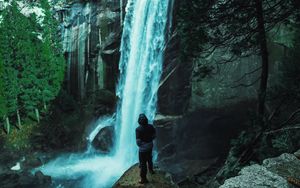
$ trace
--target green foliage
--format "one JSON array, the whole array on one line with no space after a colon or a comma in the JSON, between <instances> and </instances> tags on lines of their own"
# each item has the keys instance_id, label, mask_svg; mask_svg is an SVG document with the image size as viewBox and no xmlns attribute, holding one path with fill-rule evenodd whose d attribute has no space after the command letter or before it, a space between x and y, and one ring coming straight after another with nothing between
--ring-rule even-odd
<instances>
[{"instance_id":1,"label":"green foliage","mask_svg":"<svg viewBox=\"0 0 300 188\"><path fill-rule=\"evenodd\" d=\"M5 147L2 149L7 149L11 151L19 152L23 152L32 148L31 140L32 134L33 131L38 128L38 126L36 122L29 121L27 120L22 127L23 128L19 130L15 129L11 130L11 132L9 136L4 133L5 132L0 132L0 139L3 139L3 143L2 147Z\"/></svg>"},{"instance_id":2,"label":"green foliage","mask_svg":"<svg viewBox=\"0 0 300 188\"><path fill-rule=\"evenodd\" d=\"M0 59L0 119L4 119L5 114L6 116L7 111L5 99L4 93L3 78L4 71L3 66L3 62L1 56Z\"/></svg>"},{"instance_id":3,"label":"green foliage","mask_svg":"<svg viewBox=\"0 0 300 188\"><path fill-rule=\"evenodd\" d=\"M199 56L199 55L208 39L207 36L203 23L202 25L204 16L207 12L202 10L209 10L204 8L209 6L208 1L189 0L189 1L179 1L178 19L177 17L178 22L177 25L178 33L181 43L180 48L181 46L181 54L183 59L188 59Z\"/></svg>"},{"instance_id":4,"label":"green foliage","mask_svg":"<svg viewBox=\"0 0 300 188\"><path fill-rule=\"evenodd\" d=\"M299 1L295 0L278 0L274 1L260 0L255 1L233 0L216 1L206 0L190 0L188 1L182 1L178 2L178 10L176 16L178 33L181 43L182 55L187 59L199 56L203 52L209 53L213 52L215 48L221 48L227 51L228 55L233 55L237 57L245 57L254 54L260 53L260 42L261 40L258 25L257 15L259 12L258 3L263 3L262 12L264 19L265 30L268 31L278 24L289 22L289 17L295 17L300 20L299 11L300 8Z\"/></svg>"},{"instance_id":5,"label":"green foliage","mask_svg":"<svg viewBox=\"0 0 300 188\"><path fill-rule=\"evenodd\" d=\"M56 32L57 25L52 17L49 4L47 0L40 0L41 6L45 11L45 15L42 26L38 24L37 17L33 13L29 18L20 13L17 3L13 1L10 6L4 9L1 13L3 20L0 26L0 50L0 64L0 76L1 79L0 92L2 87L0 104L5 106L4 111L0 111L0 115L3 114L9 117L15 117L18 109L23 115L27 115L35 110L47 106L57 95L61 87L64 75L65 66L64 59L61 54L57 39ZM5 103L1 104L1 99ZM1 65L3 69L1 72Z\"/></svg>"},{"instance_id":6,"label":"green foliage","mask_svg":"<svg viewBox=\"0 0 300 188\"><path fill-rule=\"evenodd\" d=\"M277 136L276 138L272 139L272 143L273 147L277 149L281 152L286 152L288 151L285 151L289 149L291 145L289 145L293 142L291 142L291 138L289 132L285 132L282 134ZM292 152L291 150L290 152Z\"/></svg>"}]
</instances>

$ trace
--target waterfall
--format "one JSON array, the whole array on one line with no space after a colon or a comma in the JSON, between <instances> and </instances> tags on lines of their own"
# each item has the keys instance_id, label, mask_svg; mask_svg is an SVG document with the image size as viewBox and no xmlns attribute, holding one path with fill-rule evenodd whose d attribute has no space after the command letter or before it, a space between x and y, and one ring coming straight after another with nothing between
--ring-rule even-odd
<instances>
[{"instance_id":1,"label":"waterfall","mask_svg":"<svg viewBox=\"0 0 300 188\"><path fill-rule=\"evenodd\" d=\"M138 0L140 1L132 0L128 2L126 9L126 16L124 22L121 49L121 56L119 66L120 72L121 74L117 90L117 94L121 101L118 109L116 125L120 125L117 129L119 135L118 142L116 149L118 154L124 157L124 160L130 163L134 162L136 159L137 148L135 142L135 128L138 126L137 121L139 113L145 113L151 123L153 120L156 112L157 90L159 83L162 70L163 50L165 43L166 26L168 15L169 0Z\"/></svg>"},{"instance_id":2,"label":"waterfall","mask_svg":"<svg viewBox=\"0 0 300 188\"><path fill-rule=\"evenodd\" d=\"M123 32L120 51L121 55L119 64L120 76L116 93L120 100L118 106L116 113L111 119L107 117L102 119L98 123L88 137L90 143L97 133L104 127L107 122L115 122L116 139L114 150L109 154L101 154L94 151L89 148L88 152L76 154L67 154L56 159L37 169L50 176L55 180L58 186L75 187L111 187L114 182L132 165L137 161L138 149L135 143L135 128L138 126L137 121L139 113L145 113L148 117L151 123L154 119L156 111L157 93L159 83L162 70L163 52L168 29L169 18L172 13L173 0L128 0L126 8L126 14L124 19ZM75 180L75 184L67 184L71 180Z\"/></svg>"}]
</instances>

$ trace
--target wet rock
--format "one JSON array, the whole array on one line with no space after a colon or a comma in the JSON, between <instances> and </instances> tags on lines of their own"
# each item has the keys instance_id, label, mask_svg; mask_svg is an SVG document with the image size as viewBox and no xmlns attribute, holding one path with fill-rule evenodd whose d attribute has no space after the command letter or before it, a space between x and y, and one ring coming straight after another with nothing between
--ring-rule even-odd
<instances>
[{"instance_id":1,"label":"wet rock","mask_svg":"<svg viewBox=\"0 0 300 188\"><path fill-rule=\"evenodd\" d=\"M92 143L93 147L97 150L101 151L102 152L109 152L111 149L113 145L114 133L114 126L107 126L100 130L99 132L94 139Z\"/></svg>"},{"instance_id":2,"label":"wet rock","mask_svg":"<svg viewBox=\"0 0 300 188\"><path fill-rule=\"evenodd\" d=\"M147 177L149 181L149 183L144 185L139 184L138 182L140 179L139 173L140 171L138 165L139 164L136 164L126 171L118 181L114 184L113 188L141 188L139 187L148 188L160 188L158 187L165 188L175 188L179 187L172 181L170 174L167 173L160 170L156 169L155 170L156 173L152 175L148 173Z\"/></svg>"},{"instance_id":3,"label":"wet rock","mask_svg":"<svg viewBox=\"0 0 300 188\"><path fill-rule=\"evenodd\" d=\"M45 184L51 184L51 177L43 174L41 171L37 171L35 174L35 178L38 184L42 185Z\"/></svg>"}]
</instances>

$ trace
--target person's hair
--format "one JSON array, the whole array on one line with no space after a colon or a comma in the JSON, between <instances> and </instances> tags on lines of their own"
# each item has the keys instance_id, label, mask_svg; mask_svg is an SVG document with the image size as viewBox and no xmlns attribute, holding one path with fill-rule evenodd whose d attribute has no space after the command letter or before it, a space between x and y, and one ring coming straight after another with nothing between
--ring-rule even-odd
<instances>
[{"instance_id":1,"label":"person's hair","mask_svg":"<svg viewBox=\"0 0 300 188\"><path fill-rule=\"evenodd\" d=\"M148 124L148 120L145 114L140 114L138 119L138 123L141 125L147 125Z\"/></svg>"}]
</instances>

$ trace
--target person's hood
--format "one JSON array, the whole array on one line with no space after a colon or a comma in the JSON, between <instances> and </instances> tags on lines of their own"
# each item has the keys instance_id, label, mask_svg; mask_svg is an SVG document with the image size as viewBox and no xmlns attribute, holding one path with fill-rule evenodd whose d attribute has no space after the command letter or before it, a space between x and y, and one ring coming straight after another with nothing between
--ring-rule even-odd
<instances>
[{"instance_id":1,"label":"person's hood","mask_svg":"<svg viewBox=\"0 0 300 188\"><path fill-rule=\"evenodd\" d=\"M138 123L141 125L148 125L148 120L145 114L140 114L138 119Z\"/></svg>"}]
</instances>

